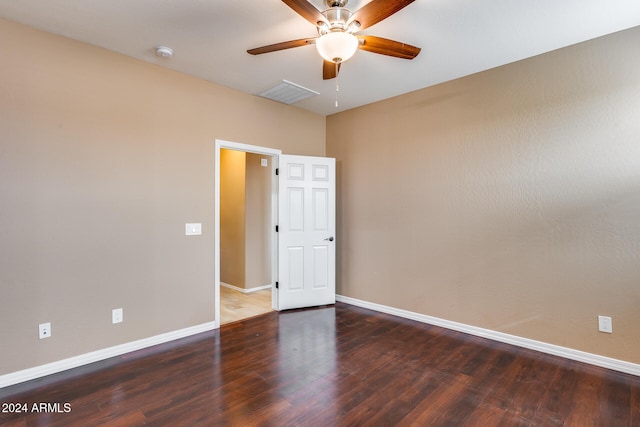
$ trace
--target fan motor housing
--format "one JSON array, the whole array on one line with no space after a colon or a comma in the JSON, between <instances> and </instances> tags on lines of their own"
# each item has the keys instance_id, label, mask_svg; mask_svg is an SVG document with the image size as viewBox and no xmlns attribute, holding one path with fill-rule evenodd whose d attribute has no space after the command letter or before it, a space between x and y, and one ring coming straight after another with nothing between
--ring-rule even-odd
<instances>
[{"instance_id":1,"label":"fan motor housing","mask_svg":"<svg viewBox=\"0 0 640 427\"><path fill-rule=\"evenodd\" d=\"M347 30L347 24L353 14L350 10L340 7L333 7L322 12L322 14L328 21L330 30Z\"/></svg>"}]
</instances>

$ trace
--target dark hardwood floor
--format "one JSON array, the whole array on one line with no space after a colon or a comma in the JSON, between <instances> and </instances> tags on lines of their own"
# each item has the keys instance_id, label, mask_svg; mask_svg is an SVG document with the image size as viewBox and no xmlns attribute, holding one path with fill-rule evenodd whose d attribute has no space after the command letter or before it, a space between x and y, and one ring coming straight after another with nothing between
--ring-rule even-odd
<instances>
[{"instance_id":1,"label":"dark hardwood floor","mask_svg":"<svg viewBox=\"0 0 640 427\"><path fill-rule=\"evenodd\" d=\"M151 348L23 384L0 390L0 404L27 404L29 414L0 413L1 426L263 426L640 426L640 378L555 357L339 303L332 307L267 314L224 326L219 330ZM32 412L33 404L50 404L45 412Z\"/></svg>"}]
</instances>

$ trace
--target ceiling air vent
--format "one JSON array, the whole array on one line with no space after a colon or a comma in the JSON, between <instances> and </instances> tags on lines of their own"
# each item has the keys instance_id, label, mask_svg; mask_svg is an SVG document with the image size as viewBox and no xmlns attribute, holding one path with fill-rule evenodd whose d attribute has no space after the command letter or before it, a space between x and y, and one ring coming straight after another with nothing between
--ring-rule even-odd
<instances>
[{"instance_id":1,"label":"ceiling air vent","mask_svg":"<svg viewBox=\"0 0 640 427\"><path fill-rule=\"evenodd\" d=\"M282 103L287 104L292 104L313 96L319 95L319 92L314 91L283 79L280 83L256 95L258 96Z\"/></svg>"}]
</instances>

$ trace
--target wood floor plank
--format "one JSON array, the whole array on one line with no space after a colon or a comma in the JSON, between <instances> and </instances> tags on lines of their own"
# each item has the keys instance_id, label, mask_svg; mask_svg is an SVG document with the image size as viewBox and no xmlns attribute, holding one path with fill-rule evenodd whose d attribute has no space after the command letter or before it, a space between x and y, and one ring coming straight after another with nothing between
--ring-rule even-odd
<instances>
[{"instance_id":1,"label":"wood floor plank","mask_svg":"<svg viewBox=\"0 0 640 427\"><path fill-rule=\"evenodd\" d=\"M596 391L609 396L611 404L601 408L599 415L599 424L608 423L612 425L618 425L631 424L631 413L627 412L627 408L631 409L633 397L631 393L631 388L627 378L619 375L615 372L609 372L603 380L602 387Z\"/></svg>"},{"instance_id":2,"label":"wood floor plank","mask_svg":"<svg viewBox=\"0 0 640 427\"><path fill-rule=\"evenodd\" d=\"M269 313L223 326L220 330L207 332L24 384L0 390L0 402L31 402L70 403L70 413L0 413L0 426L201 426L399 426L585 426L589 425L640 426L640 377L599 368L344 304L329 307Z\"/></svg>"},{"instance_id":3,"label":"wood floor plank","mask_svg":"<svg viewBox=\"0 0 640 427\"><path fill-rule=\"evenodd\" d=\"M640 388L638 387L633 382L630 386L631 390L631 404L629 414L631 421L631 426L640 426Z\"/></svg>"}]
</instances>

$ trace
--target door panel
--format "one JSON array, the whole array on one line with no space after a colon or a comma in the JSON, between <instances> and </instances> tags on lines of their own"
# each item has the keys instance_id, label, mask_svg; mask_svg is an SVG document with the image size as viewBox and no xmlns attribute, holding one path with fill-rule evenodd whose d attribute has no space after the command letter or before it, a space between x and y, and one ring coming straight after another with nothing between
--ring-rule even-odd
<instances>
[{"instance_id":1,"label":"door panel","mask_svg":"<svg viewBox=\"0 0 640 427\"><path fill-rule=\"evenodd\" d=\"M335 159L319 157L280 155L279 202L279 263L278 309L281 310L330 304L335 302Z\"/></svg>"},{"instance_id":2,"label":"door panel","mask_svg":"<svg viewBox=\"0 0 640 427\"><path fill-rule=\"evenodd\" d=\"M289 208L289 220L288 231L304 232L304 188L288 188Z\"/></svg>"}]
</instances>

